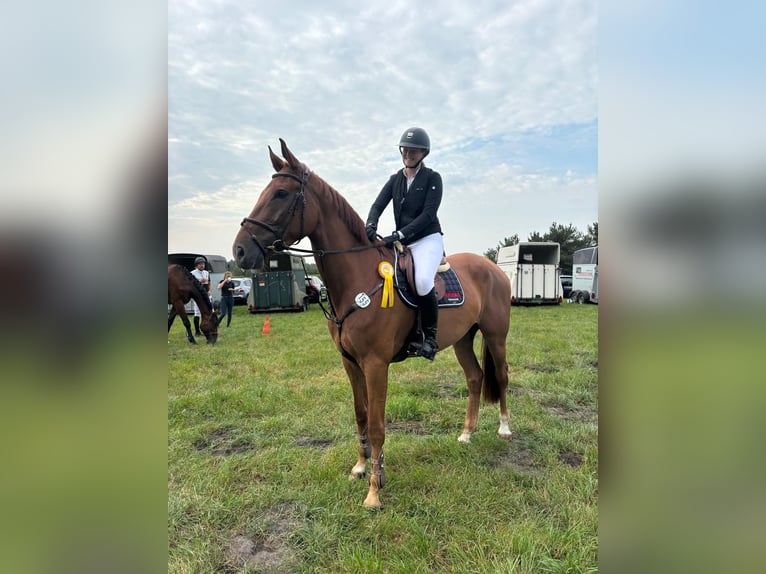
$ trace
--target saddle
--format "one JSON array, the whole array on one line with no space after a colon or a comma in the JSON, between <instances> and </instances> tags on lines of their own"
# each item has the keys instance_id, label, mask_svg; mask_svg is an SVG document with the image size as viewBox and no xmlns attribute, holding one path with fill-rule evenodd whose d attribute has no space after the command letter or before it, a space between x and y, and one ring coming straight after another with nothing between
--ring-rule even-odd
<instances>
[{"instance_id":1,"label":"saddle","mask_svg":"<svg viewBox=\"0 0 766 574\"><path fill-rule=\"evenodd\" d=\"M414 262L410 249L395 241L394 255L395 259L395 286L402 300L409 306L413 308L418 308L418 299L414 281ZM439 307L450 307L459 306L464 303L464 292L458 277L444 256L434 278L434 286Z\"/></svg>"}]
</instances>

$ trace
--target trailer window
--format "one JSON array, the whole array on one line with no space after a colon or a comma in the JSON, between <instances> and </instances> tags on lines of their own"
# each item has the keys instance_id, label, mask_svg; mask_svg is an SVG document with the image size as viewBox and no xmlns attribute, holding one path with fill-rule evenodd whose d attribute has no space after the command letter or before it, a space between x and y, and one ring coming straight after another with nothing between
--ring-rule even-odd
<instances>
[{"instance_id":1,"label":"trailer window","mask_svg":"<svg viewBox=\"0 0 766 574\"><path fill-rule=\"evenodd\" d=\"M580 264L588 264L592 263L595 248L587 248L575 252L573 255L573 265Z\"/></svg>"},{"instance_id":2,"label":"trailer window","mask_svg":"<svg viewBox=\"0 0 766 574\"><path fill-rule=\"evenodd\" d=\"M222 273L227 271L227 262L224 257L220 256L207 255L207 268L209 272L214 273Z\"/></svg>"}]
</instances>

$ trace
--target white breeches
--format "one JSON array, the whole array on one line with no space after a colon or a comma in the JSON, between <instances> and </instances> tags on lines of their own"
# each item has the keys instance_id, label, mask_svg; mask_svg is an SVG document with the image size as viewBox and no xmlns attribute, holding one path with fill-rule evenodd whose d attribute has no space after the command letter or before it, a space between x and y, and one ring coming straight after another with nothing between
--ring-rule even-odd
<instances>
[{"instance_id":1,"label":"white breeches","mask_svg":"<svg viewBox=\"0 0 766 574\"><path fill-rule=\"evenodd\" d=\"M444 250L443 237L441 233L436 232L420 239L408 245L412 253L414 264L415 287L418 295L421 296L428 294L434 286L434 278L438 267L444 254Z\"/></svg>"}]
</instances>

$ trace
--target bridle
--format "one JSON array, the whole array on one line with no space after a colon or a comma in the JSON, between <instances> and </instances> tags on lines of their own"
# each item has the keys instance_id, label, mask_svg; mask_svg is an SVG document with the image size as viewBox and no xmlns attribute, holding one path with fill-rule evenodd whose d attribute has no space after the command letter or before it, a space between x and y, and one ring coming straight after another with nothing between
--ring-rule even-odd
<instances>
[{"instance_id":1,"label":"bridle","mask_svg":"<svg viewBox=\"0 0 766 574\"><path fill-rule=\"evenodd\" d=\"M351 248L335 250L312 250L292 248L286 245L279 230L270 224L246 216L241 223L241 227L248 223L261 227L273 234L275 239L271 246L266 246L251 232L250 238L262 252L265 258L270 250L279 252L287 250L308 254L317 255L321 257L328 254L339 254L366 250L380 247L379 245L373 244L357 246ZM311 171L305 167L301 177L289 172L278 172L272 175L272 179L279 177L287 177L298 181L301 185L300 189L286 216L291 219L294 215L300 203L301 208L300 237L304 237L304 223L306 202L305 189Z\"/></svg>"},{"instance_id":2,"label":"bridle","mask_svg":"<svg viewBox=\"0 0 766 574\"><path fill-rule=\"evenodd\" d=\"M347 253L371 249L378 249L382 261L383 257L380 244L361 245L345 249L333 250L305 250L286 246L282 237L283 233L270 224L246 216L241 223L241 227L248 223L261 227L274 235L275 239L272 245L267 247L251 232L250 237L262 252L264 257L268 257L268 250L281 252L289 249L288 253L295 251L317 255L321 257L325 255ZM301 177L289 172L278 172L272 175L272 179L279 177L287 177L300 182L300 189L287 214L287 224L294 215L300 203L301 209L301 219L300 238L304 237L304 222L306 202L305 189L311 171L305 167ZM360 308L356 301L340 318L336 315L334 307L330 298L330 310L325 309L323 305L319 303L327 319L334 321L340 331L345 320L351 313ZM384 286L382 280L366 296L371 297ZM357 360L352 356L341 346L341 352L343 356L355 362Z\"/></svg>"},{"instance_id":3,"label":"bridle","mask_svg":"<svg viewBox=\"0 0 766 574\"><path fill-rule=\"evenodd\" d=\"M305 187L311 172L305 167L301 177L289 172L279 172L272 175L272 179L279 177L287 177L295 180L300 183L300 189L287 213L288 221L294 216L300 204L301 219L300 224L300 237L303 237L306 201L305 194ZM282 236L284 232L285 225L281 231L269 224L249 217L244 217L241 223L241 227L248 223L262 227L274 235L275 239L272 245L267 248L254 234L250 233L250 237L262 252L264 256L267 256L267 250L272 249L275 251L283 251L286 247Z\"/></svg>"}]
</instances>

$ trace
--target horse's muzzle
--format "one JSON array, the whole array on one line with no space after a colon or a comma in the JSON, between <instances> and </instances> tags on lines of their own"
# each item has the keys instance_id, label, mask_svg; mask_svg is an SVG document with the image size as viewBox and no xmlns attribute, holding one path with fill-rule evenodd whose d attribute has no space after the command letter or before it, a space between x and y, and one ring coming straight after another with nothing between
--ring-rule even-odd
<instances>
[{"instance_id":1,"label":"horse's muzzle","mask_svg":"<svg viewBox=\"0 0 766 574\"><path fill-rule=\"evenodd\" d=\"M250 234L242 230L236 237L233 247L233 257L238 266L243 269L255 269L259 268L263 265L265 256L261 247L257 243L253 241Z\"/></svg>"}]
</instances>

